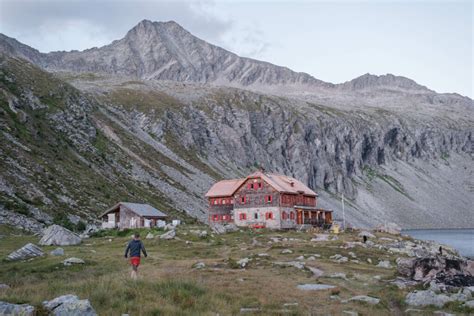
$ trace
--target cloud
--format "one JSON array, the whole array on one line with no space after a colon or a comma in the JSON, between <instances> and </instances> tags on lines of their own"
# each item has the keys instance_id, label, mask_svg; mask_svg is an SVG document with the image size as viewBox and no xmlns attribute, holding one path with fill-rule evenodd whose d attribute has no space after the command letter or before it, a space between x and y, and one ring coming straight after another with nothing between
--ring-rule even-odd
<instances>
[{"instance_id":1,"label":"cloud","mask_svg":"<svg viewBox=\"0 0 474 316\"><path fill-rule=\"evenodd\" d=\"M203 39L219 43L224 34L230 31L233 25L231 21L223 19L210 13L206 8L212 7L213 3L208 1L193 2L138 0L121 0L117 1L107 0L94 1L90 0L79 1L75 0L66 1L58 0L0 0L0 32L15 38L44 52L59 50L81 50L95 46L101 46L123 37L125 33L143 19L148 19L154 21L164 21L173 20Z\"/></svg>"}]
</instances>

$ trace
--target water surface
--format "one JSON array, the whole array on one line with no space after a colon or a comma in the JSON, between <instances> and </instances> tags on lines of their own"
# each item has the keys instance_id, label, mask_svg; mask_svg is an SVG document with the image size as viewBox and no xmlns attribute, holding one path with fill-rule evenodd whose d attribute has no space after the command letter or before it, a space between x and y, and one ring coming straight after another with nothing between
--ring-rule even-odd
<instances>
[{"instance_id":1,"label":"water surface","mask_svg":"<svg viewBox=\"0 0 474 316\"><path fill-rule=\"evenodd\" d=\"M458 250L460 254L466 257L474 258L474 229L417 229L415 230L403 230L402 234L408 235L416 239L425 240L430 240L450 246Z\"/></svg>"}]
</instances>

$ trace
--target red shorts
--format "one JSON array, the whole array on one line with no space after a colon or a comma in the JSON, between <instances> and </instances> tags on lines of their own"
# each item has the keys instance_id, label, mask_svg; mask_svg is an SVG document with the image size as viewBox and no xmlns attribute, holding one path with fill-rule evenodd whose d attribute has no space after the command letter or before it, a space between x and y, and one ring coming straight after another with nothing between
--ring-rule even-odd
<instances>
[{"instance_id":1,"label":"red shorts","mask_svg":"<svg viewBox=\"0 0 474 316\"><path fill-rule=\"evenodd\" d=\"M131 257L130 260L131 265L135 266L139 266L140 264L140 257Z\"/></svg>"}]
</instances>

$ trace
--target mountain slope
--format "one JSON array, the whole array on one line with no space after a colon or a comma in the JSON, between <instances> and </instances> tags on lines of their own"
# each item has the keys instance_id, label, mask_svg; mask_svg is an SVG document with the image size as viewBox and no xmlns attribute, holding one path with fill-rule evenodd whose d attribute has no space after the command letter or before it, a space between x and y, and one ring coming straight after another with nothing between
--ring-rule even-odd
<instances>
[{"instance_id":1,"label":"mountain slope","mask_svg":"<svg viewBox=\"0 0 474 316\"><path fill-rule=\"evenodd\" d=\"M122 39L103 47L79 52L58 52L43 54L6 36L0 36L0 95L2 135L0 146L0 183L0 222L38 231L45 222L74 220L72 214L91 220L104 209L118 201L147 202L183 218L185 214L206 221L205 191L218 179L244 176L259 167L297 177L319 192L321 206L332 208L340 219L340 193L344 193L347 199L346 216L356 226L370 226L385 221L394 221L405 227L464 227L474 222L473 143L474 124L472 100L455 94L439 94L405 77L365 75L340 85L327 84L309 76L263 62L243 58L196 38L173 22L162 23L142 21Z\"/></svg>"}]
</instances>

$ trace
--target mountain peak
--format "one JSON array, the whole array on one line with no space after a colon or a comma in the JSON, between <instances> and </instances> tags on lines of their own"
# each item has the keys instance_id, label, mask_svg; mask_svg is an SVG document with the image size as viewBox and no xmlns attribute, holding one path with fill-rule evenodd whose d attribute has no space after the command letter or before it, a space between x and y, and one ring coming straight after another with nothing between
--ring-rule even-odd
<instances>
[{"instance_id":1,"label":"mountain peak","mask_svg":"<svg viewBox=\"0 0 474 316\"><path fill-rule=\"evenodd\" d=\"M397 88L407 90L421 90L430 91L427 87L420 85L413 80L402 76L398 76L391 74L379 75L375 75L368 73L360 76L342 84L342 87L347 89L354 90L361 90L373 88Z\"/></svg>"}]
</instances>

